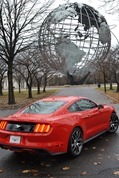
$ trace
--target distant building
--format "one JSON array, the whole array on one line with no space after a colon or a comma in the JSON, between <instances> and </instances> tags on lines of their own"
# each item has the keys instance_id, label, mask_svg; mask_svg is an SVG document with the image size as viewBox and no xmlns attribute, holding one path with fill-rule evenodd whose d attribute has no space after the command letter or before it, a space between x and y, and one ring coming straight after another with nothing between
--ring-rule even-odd
<instances>
[{"instance_id":1,"label":"distant building","mask_svg":"<svg viewBox=\"0 0 119 178\"><path fill-rule=\"evenodd\" d=\"M2 85L3 85L3 89L7 90L8 88L8 78L6 73L5 76L6 77L4 77ZM18 89L19 87L18 83L13 75L13 85L15 89ZM26 88L26 84L25 80L22 80L20 84L22 89L25 89Z\"/></svg>"}]
</instances>

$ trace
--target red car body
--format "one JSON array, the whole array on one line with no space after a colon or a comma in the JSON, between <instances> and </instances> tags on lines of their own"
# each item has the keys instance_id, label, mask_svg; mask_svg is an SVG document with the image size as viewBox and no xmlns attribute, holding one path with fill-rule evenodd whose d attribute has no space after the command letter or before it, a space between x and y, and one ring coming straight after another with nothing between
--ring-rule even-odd
<instances>
[{"instance_id":1,"label":"red car body","mask_svg":"<svg viewBox=\"0 0 119 178\"><path fill-rule=\"evenodd\" d=\"M93 138L104 132L109 130L110 126L110 120L112 113L115 113L115 109L111 106L105 104L103 105L98 105L94 102L89 99L84 97L70 96L54 96L39 100L42 102L50 102L51 103L55 101L61 101L64 103L60 107L51 113L46 113L41 114L26 112L23 111L30 106L23 109L11 116L4 118L0 119L0 147L4 149L9 149L15 151L22 151L26 150L37 151L44 150L52 154L66 153L68 151L69 143L72 131L76 128L80 128L82 135L83 144L84 143ZM76 107L72 107L77 103L81 103L82 101L91 102L95 106L89 109L82 105L85 109L77 110L75 112Z\"/></svg>"}]
</instances>

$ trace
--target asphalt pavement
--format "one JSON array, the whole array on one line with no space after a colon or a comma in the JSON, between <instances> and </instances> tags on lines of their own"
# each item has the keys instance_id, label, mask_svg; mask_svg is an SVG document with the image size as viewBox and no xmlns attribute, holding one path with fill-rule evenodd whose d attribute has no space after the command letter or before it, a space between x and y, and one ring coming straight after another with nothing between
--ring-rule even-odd
<instances>
[{"instance_id":1,"label":"asphalt pavement","mask_svg":"<svg viewBox=\"0 0 119 178\"><path fill-rule=\"evenodd\" d=\"M24 153L16 153L9 151L0 149L0 178L31 178L35 177L40 178L82 178L82 177L89 178L114 178L119 177L119 131L115 132L117 133L111 134L106 133L89 142L85 144L81 154L78 158L74 159L70 159L66 154L62 155L52 156L42 154ZM118 104L114 104L113 101L106 96L101 93L96 91L94 87L85 87L81 86L81 87L75 86L77 87L69 87L61 89L56 95L60 95L66 96L71 95L75 95L79 96L79 95L87 97L98 103L106 103L110 104L114 106L119 116L119 108ZM18 110L2 110L0 113L0 117L10 115Z\"/></svg>"}]
</instances>

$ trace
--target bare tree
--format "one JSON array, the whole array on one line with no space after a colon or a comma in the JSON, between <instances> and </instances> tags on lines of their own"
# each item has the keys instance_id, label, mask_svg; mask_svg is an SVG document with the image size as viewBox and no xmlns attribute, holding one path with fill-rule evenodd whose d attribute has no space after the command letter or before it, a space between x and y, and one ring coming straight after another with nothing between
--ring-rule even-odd
<instances>
[{"instance_id":1,"label":"bare tree","mask_svg":"<svg viewBox=\"0 0 119 178\"><path fill-rule=\"evenodd\" d=\"M44 61L41 56L38 50L35 55L35 60L38 67L36 71L34 72L34 76L36 81L37 89L37 94L40 94L41 93L40 89L42 80L44 75L43 71L44 67Z\"/></svg>"},{"instance_id":2,"label":"bare tree","mask_svg":"<svg viewBox=\"0 0 119 178\"><path fill-rule=\"evenodd\" d=\"M28 98L32 98L32 89L33 83L35 79L35 75L39 69L39 66L37 65L35 57L36 57L36 53L35 52L37 51L30 49L28 50L27 50L21 53L21 54L17 60L15 62L15 69L18 73L19 71L20 76L21 74L22 76L26 82L26 83L28 90Z\"/></svg>"},{"instance_id":3,"label":"bare tree","mask_svg":"<svg viewBox=\"0 0 119 178\"><path fill-rule=\"evenodd\" d=\"M109 69L110 71L108 64L108 59L107 58L105 59L101 56L100 56L93 61L92 62L93 67L94 66L96 71L99 75L99 79L100 78L100 74L102 74L103 78L104 88L104 92L108 91L106 89L106 84L109 79Z\"/></svg>"},{"instance_id":4,"label":"bare tree","mask_svg":"<svg viewBox=\"0 0 119 178\"><path fill-rule=\"evenodd\" d=\"M116 91L119 92L119 46L116 46L118 47L114 47L116 48L112 50L111 55L111 63L112 73L114 76L115 81L117 85L117 87Z\"/></svg>"},{"instance_id":5,"label":"bare tree","mask_svg":"<svg viewBox=\"0 0 119 178\"><path fill-rule=\"evenodd\" d=\"M40 94L41 93L40 90L42 80L43 76L43 74L39 72L38 74L38 72L34 74L37 86L37 94Z\"/></svg>"},{"instance_id":6,"label":"bare tree","mask_svg":"<svg viewBox=\"0 0 119 178\"><path fill-rule=\"evenodd\" d=\"M4 75L7 70L6 63L4 61L0 60L0 95L3 95L3 90L2 92L3 87L2 85L3 79L6 77Z\"/></svg>"},{"instance_id":7,"label":"bare tree","mask_svg":"<svg viewBox=\"0 0 119 178\"><path fill-rule=\"evenodd\" d=\"M107 13L112 13L110 14L117 13L118 13L119 7L119 0L101 0L103 4L102 7L104 8L105 7Z\"/></svg>"},{"instance_id":8,"label":"bare tree","mask_svg":"<svg viewBox=\"0 0 119 178\"><path fill-rule=\"evenodd\" d=\"M13 64L14 60L17 55L18 54L26 49L32 44L34 40L38 40L36 35L39 29L39 28L41 21L45 14L44 13L49 6L55 1L53 0L42 1L38 0L2 0L0 3L0 53L0 57L2 57L8 66L8 104L14 104L15 102L14 92L13 87L13 79L12 81L13 75Z\"/></svg>"},{"instance_id":9,"label":"bare tree","mask_svg":"<svg viewBox=\"0 0 119 178\"><path fill-rule=\"evenodd\" d=\"M23 65L14 65L14 71L13 69L14 73L14 77L18 85L19 91L20 94L21 92L21 84L25 82L23 77L22 74L23 73L24 73L22 66ZM20 71L20 72L19 73L19 71Z\"/></svg>"},{"instance_id":10,"label":"bare tree","mask_svg":"<svg viewBox=\"0 0 119 178\"><path fill-rule=\"evenodd\" d=\"M51 79L54 73L55 75L56 71L57 70L52 69L49 65L45 64L44 66L44 70L43 74L44 72L43 81L43 92L46 92L46 88L47 84Z\"/></svg>"}]
</instances>

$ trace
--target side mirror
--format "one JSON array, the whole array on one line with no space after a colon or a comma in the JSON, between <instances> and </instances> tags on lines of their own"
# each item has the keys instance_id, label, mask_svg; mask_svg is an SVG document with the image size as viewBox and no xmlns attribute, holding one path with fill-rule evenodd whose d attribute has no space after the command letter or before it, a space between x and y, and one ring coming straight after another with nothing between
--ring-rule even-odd
<instances>
[{"instance_id":1,"label":"side mirror","mask_svg":"<svg viewBox=\"0 0 119 178\"><path fill-rule=\"evenodd\" d=\"M98 107L98 109L101 109L105 107L101 104L99 104Z\"/></svg>"}]
</instances>

